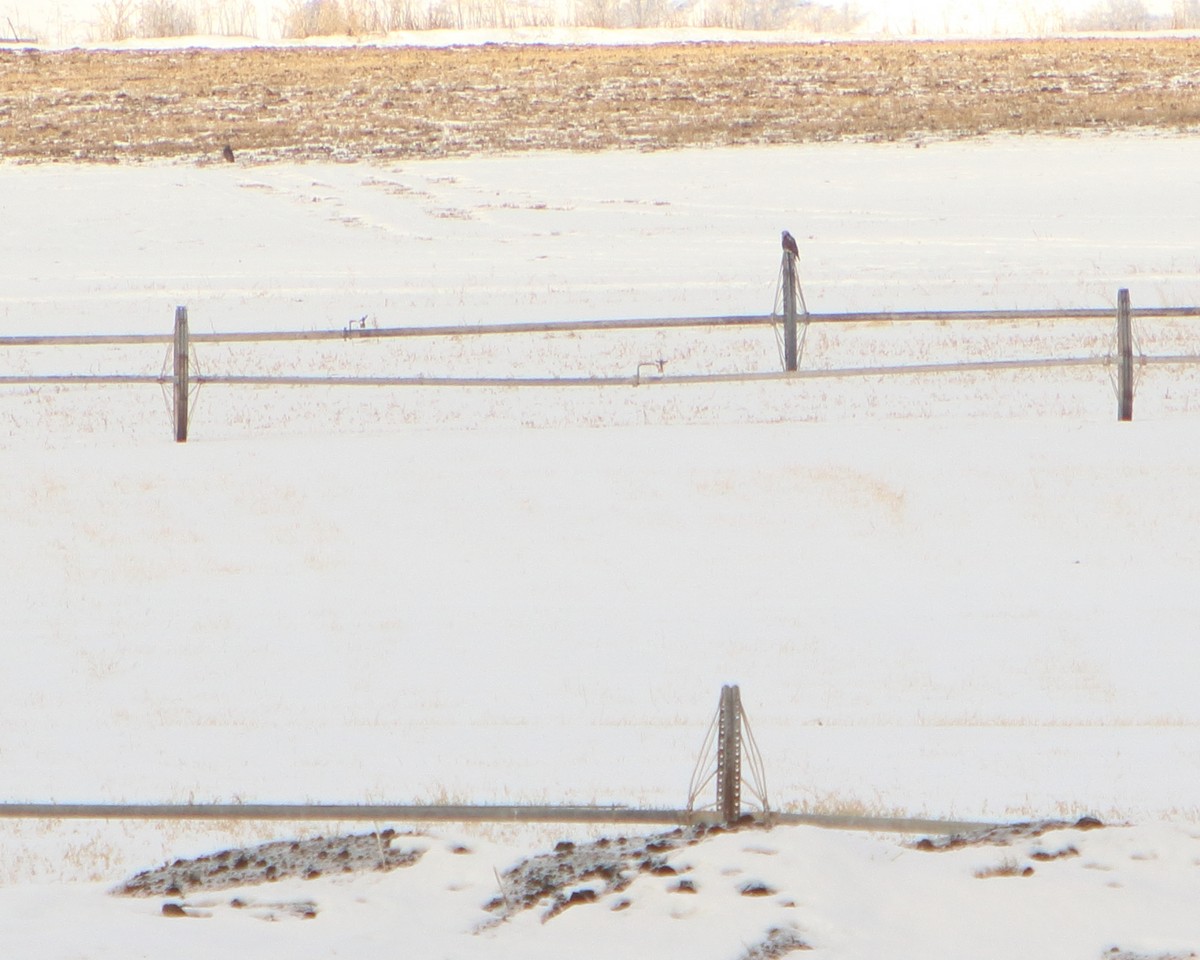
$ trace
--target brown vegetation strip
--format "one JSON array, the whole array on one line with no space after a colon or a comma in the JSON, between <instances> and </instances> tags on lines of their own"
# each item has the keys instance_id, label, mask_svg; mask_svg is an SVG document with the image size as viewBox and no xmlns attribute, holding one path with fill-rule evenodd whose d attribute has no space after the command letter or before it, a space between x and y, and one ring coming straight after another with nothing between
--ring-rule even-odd
<instances>
[{"instance_id":1,"label":"brown vegetation strip","mask_svg":"<svg viewBox=\"0 0 1200 960\"><path fill-rule=\"evenodd\" d=\"M239 157L259 160L388 159L552 149L578 150L798 143L849 138L877 140L971 136L995 132L1050 133L1138 128L1193 130L1200 125L1200 41L1185 38L787 45L686 44L628 47L489 46L440 49L372 47L157 51L0 51L0 157L25 162L60 160L119 162L166 157L218 162L227 142Z\"/></svg>"}]
</instances>

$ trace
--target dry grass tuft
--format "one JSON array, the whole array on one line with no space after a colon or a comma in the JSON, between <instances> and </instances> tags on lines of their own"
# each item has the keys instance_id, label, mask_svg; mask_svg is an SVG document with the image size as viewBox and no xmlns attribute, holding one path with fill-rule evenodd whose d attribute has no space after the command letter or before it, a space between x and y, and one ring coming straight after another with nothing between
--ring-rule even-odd
<instances>
[{"instance_id":1,"label":"dry grass tuft","mask_svg":"<svg viewBox=\"0 0 1200 960\"><path fill-rule=\"evenodd\" d=\"M1034 875L1034 868L1029 865L1022 866L1018 861L1008 858L996 866L984 868L975 871L974 876L981 879L1000 877L1029 877Z\"/></svg>"}]
</instances>

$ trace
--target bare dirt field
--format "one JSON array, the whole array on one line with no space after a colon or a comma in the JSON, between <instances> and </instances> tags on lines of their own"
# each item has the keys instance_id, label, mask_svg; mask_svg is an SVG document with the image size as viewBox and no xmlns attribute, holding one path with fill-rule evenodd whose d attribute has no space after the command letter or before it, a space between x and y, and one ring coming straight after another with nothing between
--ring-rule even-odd
<instances>
[{"instance_id":1,"label":"bare dirt field","mask_svg":"<svg viewBox=\"0 0 1200 960\"><path fill-rule=\"evenodd\" d=\"M260 161L390 159L549 149L581 150L791 143L849 138L885 140L972 136L996 132L1051 133L1140 128L1179 132L1200 128L1200 41L1184 39L1067 40L783 45L685 44L627 47L480 46L441 49L376 47L153 51L0 50L0 156L11 161L129 162L157 158L219 163L227 143L238 157Z\"/></svg>"}]
</instances>

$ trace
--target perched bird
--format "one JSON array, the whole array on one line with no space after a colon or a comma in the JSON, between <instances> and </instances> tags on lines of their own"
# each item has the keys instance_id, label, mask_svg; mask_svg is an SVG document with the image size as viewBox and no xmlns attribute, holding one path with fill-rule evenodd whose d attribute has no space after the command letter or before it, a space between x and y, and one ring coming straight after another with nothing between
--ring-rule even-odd
<instances>
[{"instance_id":1,"label":"perched bird","mask_svg":"<svg viewBox=\"0 0 1200 960\"><path fill-rule=\"evenodd\" d=\"M789 252L796 256L799 255L798 249L796 241L789 231L785 230L782 233L782 247L784 251Z\"/></svg>"},{"instance_id":2,"label":"perched bird","mask_svg":"<svg viewBox=\"0 0 1200 960\"><path fill-rule=\"evenodd\" d=\"M231 163L235 161L235 155L230 145L226 144L223 149L222 154L224 160Z\"/></svg>"}]
</instances>

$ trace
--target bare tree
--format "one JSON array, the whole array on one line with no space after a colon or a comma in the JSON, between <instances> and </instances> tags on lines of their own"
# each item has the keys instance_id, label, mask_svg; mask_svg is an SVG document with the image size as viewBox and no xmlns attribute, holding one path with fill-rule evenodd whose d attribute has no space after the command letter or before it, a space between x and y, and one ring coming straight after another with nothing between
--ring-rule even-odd
<instances>
[{"instance_id":1,"label":"bare tree","mask_svg":"<svg viewBox=\"0 0 1200 960\"><path fill-rule=\"evenodd\" d=\"M426 20L425 11L426 7L422 0L387 0L386 13L388 30L420 30Z\"/></svg>"},{"instance_id":2,"label":"bare tree","mask_svg":"<svg viewBox=\"0 0 1200 960\"><path fill-rule=\"evenodd\" d=\"M454 27L454 12L448 0L437 0L437 2L428 7L425 13L425 29L448 29Z\"/></svg>"},{"instance_id":3,"label":"bare tree","mask_svg":"<svg viewBox=\"0 0 1200 960\"><path fill-rule=\"evenodd\" d=\"M207 33L224 36L254 36L257 31L257 13L254 0L205 0L199 11L199 21L201 30Z\"/></svg>"},{"instance_id":4,"label":"bare tree","mask_svg":"<svg viewBox=\"0 0 1200 960\"><path fill-rule=\"evenodd\" d=\"M667 7L664 0L626 0L624 7L624 20L626 25L637 28L658 27L662 25L666 18Z\"/></svg>"},{"instance_id":5,"label":"bare tree","mask_svg":"<svg viewBox=\"0 0 1200 960\"><path fill-rule=\"evenodd\" d=\"M620 25L618 0L580 0L576 9L576 15L580 26L604 28L613 28Z\"/></svg>"},{"instance_id":6,"label":"bare tree","mask_svg":"<svg viewBox=\"0 0 1200 960\"><path fill-rule=\"evenodd\" d=\"M342 0L342 9L345 22L345 32L354 35L381 33L386 32L386 5L380 0Z\"/></svg>"},{"instance_id":7,"label":"bare tree","mask_svg":"<svg viewBox=\"0 0 1200 960\"><path fill-rule=\"evenodd\" d=\"M283 37L291 39L301 39L314 36L326 36L348 33L347 20L339 0L289 0L280 14L281 32Z\"/></svg>"},{"instance_id":8,"label":"bare tree","mask_svg":"<svg viewBox=\"0 0 1200 960\"><path fill-rule=\"evenodd\" d=\"M1173 29L1183 29L1200 27L1200 0L1174 0L1171 18L1171 24Z\"/></svg>"},{"instance_id":9,"label":"bare tree","mask_svg":"<svg viewBox=\"0 0 1200 960\"><path fill-rule=\"evenodd\" d=\"M802 4L792 15L792 25L808 31L820 33L849 33L863 21L864 15L856 3L842 2L835 6L816 3Z\"/></svg>"},{"instance_id":10,"label":"bare tree","mask_svg":"<svg viewBox=\"0 0 1200 960\"><path fill-rule=\"evenodd\" d=\"M104 41L121 41L134 36L136 0L104 0L95 7L97 39Z\"/></svg>"},{"instance_id":11,"label":"bare tree","mask_svg":"<svg viewBox=\"0 0 1200 960\"><path fill-rule=\"evenodd\" d=\"M1160 19L1151 14L1143 0L1106 0L1073 20L1072 25L1075 29L1092 30L1136 31L1152 29L1163 24Z\"/></svg>"},{"instance_id":12,"label":"bare tree","mask_svg":"<svg viewBox=\"0 0 1200 960\"><path fill-rule=\"evenodd\" d=\"M855 3L844 2L836 6L815 3L809 0L710 0L704 5L701 15L701 25L743 30L775 30L787 28L826 32L849 31L863 19Z\"/></svg>"},{"instance_id":13,"label":"bare tree","mask_svg":"<svg viewBox=\"0 0 1200 960\"><path fill-rule=\"evenodd\" d=\"M196 33L196 18L194 9L180 0L140 0L137 13L137 35L141 37L160 38L192 35Z\"/></svg>"},{"instance_id":14,"label":"bare tree","mask_svg":"<svg viewBox=\"0 0 1200 960\"><path fill-rule=\"evenodd\" d=\"M1032 0L1023 0L1019 7L1021 20L1025 28L1029 33L1042 36L1064 31L1067 27L1067 19L1060 4L1045 4Z\"/></svg>"}]
</instances>

